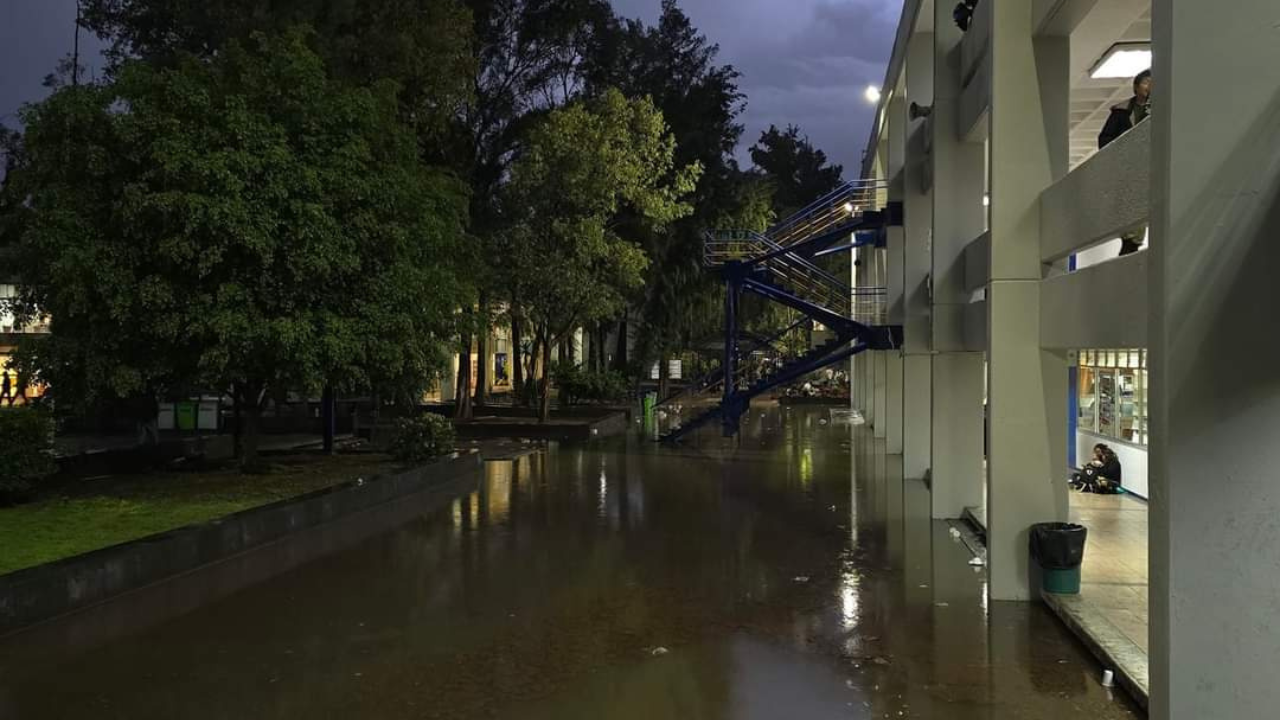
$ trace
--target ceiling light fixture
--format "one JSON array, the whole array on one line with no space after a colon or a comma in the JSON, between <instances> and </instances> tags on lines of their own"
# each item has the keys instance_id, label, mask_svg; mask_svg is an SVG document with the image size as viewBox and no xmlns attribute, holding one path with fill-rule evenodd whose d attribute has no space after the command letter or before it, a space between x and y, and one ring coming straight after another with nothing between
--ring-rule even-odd
<instances>
[{"instance_id":1,"label":"ceiling light fixture","mask_svg":"<svg viewBox=\"0 0 1280 720\"><path fill-rule=\"evenodd\" d=\"M1094 66L1090 73L1091 79L1131 79L1143 71L1151 68L1152 56L1151 44L1147 42L1121 42L1111 46Z\"/></svg>"}]
</instances>

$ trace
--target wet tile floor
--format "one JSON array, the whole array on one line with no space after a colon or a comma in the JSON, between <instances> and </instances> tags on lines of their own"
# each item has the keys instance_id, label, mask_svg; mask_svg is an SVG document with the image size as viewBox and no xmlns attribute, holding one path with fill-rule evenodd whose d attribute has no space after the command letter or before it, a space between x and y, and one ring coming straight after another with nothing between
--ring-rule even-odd
<instances>
[{"instance_id":1,"label":"wet tile floor","mask_svg":"<svg viewBox=\"0 0 1280 720\"><path fill-rule=\"evenodd\" d=\"M1105 495L1072 493L1070 521L1086 526L1089 532L1084 562L1081 573L1081 599L1102 612L1117 628L1145 653L1149 653L1148 622L1148 521L1147 503L1127 495Z\"/></svg>"},{"instance_id":2,"label":"wet tile floor","mask_svg":"<svg viewBox=\"0 0 1280 720\"><path fill-rule=\"evenodd\" d=\"M921 483L902 481L900 461L831 408L753 408L740 439L726 442L710 430L675 448L656 446L643 433L582 447L552 445L544 452L488 464L474 490L420 510L408 502L395 521L343 540L344 525L326 531L324 553L279 542L268 551L274 558L306 556L306 562L222 592L195 573L180 579L209 593L206 602L179 606L168 583L0 641L0 718L190 719L255 718L481 718L560 719L917 718L1004 720L1086 717L1096 720L1142 716L1124 693L1099 686L1097 663L1043 605L987 602L984 569L969 566L969 550L929 515L928 489ZM241 563L208 573L254 571L255 552Z\"/></svg>"}]
</instances>

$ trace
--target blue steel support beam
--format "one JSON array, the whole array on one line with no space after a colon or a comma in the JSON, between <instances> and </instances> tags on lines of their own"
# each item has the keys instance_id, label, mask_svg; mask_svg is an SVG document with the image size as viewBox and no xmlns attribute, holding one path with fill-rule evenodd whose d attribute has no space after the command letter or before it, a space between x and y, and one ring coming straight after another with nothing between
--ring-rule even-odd
<instances>
[{"instance_id":1,"label":"blue steel support beam","mask_svg":"<svg viewBox=\"0 0 1280 720\"><path fill-rule=\"evenodd\" d=\"M740 428L741 417L748 407L751 399L780 385L787 384L829 365L839 362L870 348L862 342L837 350L836 352L793 365L768 378L768 382L735 393L732 404L727 401L722 404L722 413L721 418L725 436L729 437L737 433Z\"/></svg>"},{"instance_id":2,"label":"blue steel support beam","mask_svg":"<svg viewBox=\"0 0 1280 720\"><path fill-rule=\"evenodd\" d=\"M865 331L866 327L854 321L849 318L806 300L778 287L747 277L742 283L742 288L792 308L830 327L847 329L850 334L855 335Z\"/></svg>"},{"instance_id":3,"label":"blue steel support beam","mask_svg":"<svg viewBox=\"0 0 1280 720\"><path fill-rule=\"evenodd\" d=\"M746 270L742 263L734 260L725 265L724 274L726 282L725 321L725 340L724 344L722 409L726 415L732 410L731 403L734 392L737 373L738 345L738 306Z\"/></svg>"}]
</instances>

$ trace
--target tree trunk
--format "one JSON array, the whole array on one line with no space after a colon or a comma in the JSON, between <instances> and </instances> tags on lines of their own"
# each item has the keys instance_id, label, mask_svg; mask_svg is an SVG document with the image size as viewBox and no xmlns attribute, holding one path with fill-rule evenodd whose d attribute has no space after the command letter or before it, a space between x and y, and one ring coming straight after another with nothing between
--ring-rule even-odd
<instances>
[{"instance_id":1,"label":"tree trunk","mask_svg":"<svg viewBox=\"0 0 1280 720\"><path fill-rule=\"evenodd\" d=\"M471 346L472 338L470 332L465 332L462 337L459 358L459 364L455 394L455 419L462 420L472 420L472 410L470 385L471 375Z\"/></svg>"},{"instance_id":2,"label":"tree trunk","mask_svg":"<svg viewBox=\"0 0 1280 720\"><path fill-rule=\"evenodd\" d=\"M617 348L614 360L614 369L618 370L622 372L626 372L628 361L628 327L627 316L624 312L623 318L619 321L618 328Z\"/></svg>"},{"instance_id":3,"label":"tree trunk","mask_svg":"<svg viewBox=\"0 0 1280 720\"><path fill-rule=\"evenodd\" d=\"M474 406L481 407L487 404L489 393L489 339L490 329L488 299L486 294L481 294L479 302L479 334L477 340L477 365L476 388L474 396Z\"/></svg>"},{"instance_id":4,"label":"tree trunk","mask_svg":"<svg viewBox=\"0 0 1280 720\"><path fill-rule=\"evenodd\" d=\"M543 353L544 341L535 328L533 342L530 355L528 357L528 363L526 377L526 384L531 386L532 390L527 388L527 395L531 397L540 397L539 374L539 367ZM526 402L526 398L522 396L521 403L527 406L533 406Z\"/></svg>"},{"instance_id":5,"label":"tree trunk","mask_svg":"<svg viewBox=\"0 0 1280 720\"><path fill-rule=\"evenodd\" d=\"M551 379L550 375L551 355L551 338L545 336L547 331L543 330L544 338L542 344L543 359L542 366L541 393L540 420L543 424L550 420L550 393Z\"/></svg>"},{"instance_id":6,"label":"tree trunk","mask_svg":"<svg viewBox=\"0 0 1280 720\"><path fill-rule=\"evenodd\" d=\"M598 345L597 340L597 326L592 326L584 331L584 337L587 343L586 356L586 369L590 372L597 372Z\"/></svg>"},{"instance_id":7,"label":"tree trunk","mask_svg":"<svg viewBox=\"0 0 1280 720\"><path fill-rule=\"evenodd\" d=\"M659 400L664 400L668 398L670 381L669 374L669 364L666 356L664 355L659 358L659 381L658 396Z\"/></svg>"},{"instance_id":8,"label":"tree trunk","mask_svg":"<svg viewBox=\"0 0 1280 720\"><path fill-rule=\"evenodd\" d=\"M322 427L323 453L328 454L333 454L335 450L336 418L336 395L332 386L327 384L322 393Z\"/></svg>"},{"instance_id":9,"label":"tree trunk","mask_svg":"<svg viewBox=\"0 0 1280 720\"><path fill-rule=\"evenodd\" d=\"M572 366L577 366L577 352L575 346L577 332L575 329L571 329L568 334L565 341L566 356L563 360Z\"/></svg>"},{"instance_id":10,"label":"tree trunk","mask_svg":"<svg viewBox=\"0 0 1280 720\"><path fill-rule=\"evenodd\" d=\"M262 471L259 454L260 437L261 397L242 401L240 453L239 460L241 471L250 473Z\"/></svg>"},{"instance_id":11,"label":"tree trunk","mask_svg":"<svg viewBox=\"0 0 1280 720\"><path fill-rule=\"evenodd\" d=\"M511 343L510 362L512 366L513 389L515 400L515 404L519 406L520 400L523 396L525 375L524 370L524 362L522 348L522 328L518 313L512 307L511 332Z\"/></svg>"},{"instance_id":12,"label":"tree trunk","mask_svg":"<svg viewBox=\"0 0 1280 720\"><path fill-rule=\"evenodd\" d=\"M233 452L236 459L242 456L243 422L242 404L240 394L237 388L233 384L231 394L233 409Z\"/></svg>"}]
</instances>

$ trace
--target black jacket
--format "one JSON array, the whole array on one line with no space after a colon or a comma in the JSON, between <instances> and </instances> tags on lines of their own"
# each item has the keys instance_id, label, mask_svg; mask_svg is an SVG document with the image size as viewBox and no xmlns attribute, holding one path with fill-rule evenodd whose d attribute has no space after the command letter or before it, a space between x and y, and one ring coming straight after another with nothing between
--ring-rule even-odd
<instances>
[{"instance_id":1,"label":"black jacket","mask_svg":"<svg viewBox=\"0 0 1280 720\"><path fill-rule=\"evenodd\" d=\"M1125 103L1112 107L1108 118L1098 138L1098 147L1101 149L1128 131L1133 128L1132 116L1134 104L1138 101L1136 96Z\"/></svg>"},{"instance_id":2,"label":"black jacket","mask_svg":"<svg viewBox=\"0 0 1280 720\"><path fill-rule=\"evenodd\" d=\"M1118 485L1122 485L1122 471L1120 463L1114 455L1104 461L1103 465L1097 469L1097 475L1113 482Z\"/></svg>"}]
</instances>

